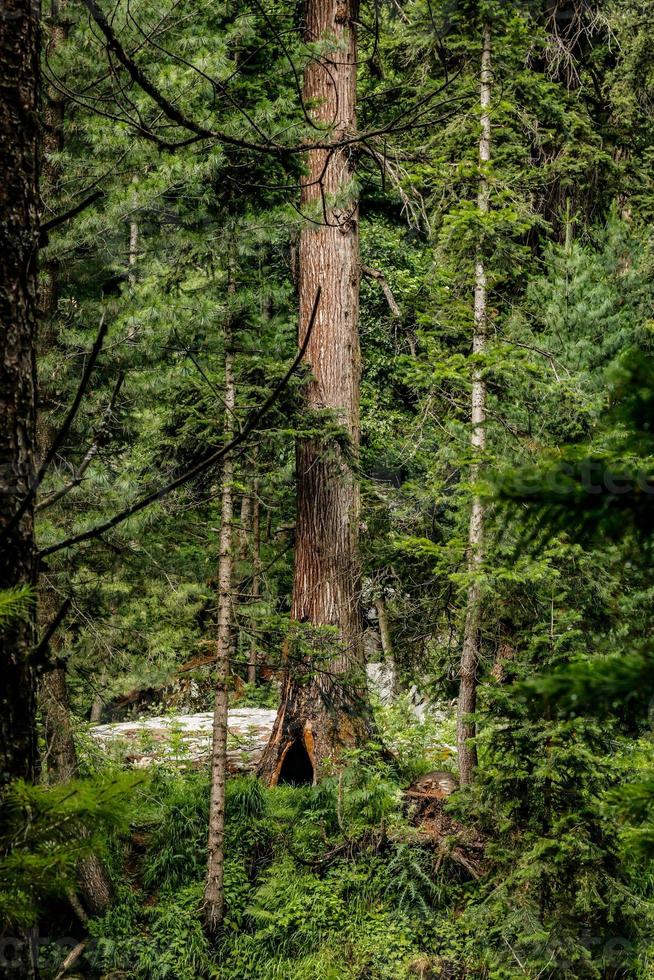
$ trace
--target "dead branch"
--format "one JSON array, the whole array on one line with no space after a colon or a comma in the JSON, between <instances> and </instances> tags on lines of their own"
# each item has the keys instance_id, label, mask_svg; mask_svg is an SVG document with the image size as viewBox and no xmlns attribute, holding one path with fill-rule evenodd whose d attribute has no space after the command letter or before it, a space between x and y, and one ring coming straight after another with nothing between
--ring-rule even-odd
<instances>
[{"instance_id":1,"label":"dead branch","mask_svg":"<svg viewBox=\"0 0 654 980\"><path fill-rule=\"evenodd\" d=\"M362 266L360 271L364 277L378 283L383 292L393 316L397 318L401 318L401 310L383 273L370 267Z\"/></svg>"}]
</instances>

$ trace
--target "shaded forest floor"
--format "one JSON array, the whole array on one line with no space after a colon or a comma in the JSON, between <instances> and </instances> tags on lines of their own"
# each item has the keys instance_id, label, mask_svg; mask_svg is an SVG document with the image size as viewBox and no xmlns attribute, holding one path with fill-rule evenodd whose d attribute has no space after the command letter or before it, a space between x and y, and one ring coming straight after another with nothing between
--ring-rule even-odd
<instances>
[{"instance_id":1,"label":"shaded forest floor","mask_svg":"<svg viewBox=\"0 0 654 980\"><path fill-rule=\"evenodd\" d=\"M40 967L42 980L58 978L66 952L76 946L79 954L64 976L108 980L317 980L498 980L533 975L519 966L528 955L550 979L649 977L648 932L651 887L638 871L641 896L627 892L622 879L604 873L591 837L580 832L578 811L568 836L559 824L529 832L522 821L509 824L485 788L483 772L473 792L456 792L455 759L446 746L452 739L453 719L438 713L417 720L407 696L392 706L377 708L379 743L351 753L343 770L327 776L319 785L265 787L252 773L232 775L227 784L226 917L223 932L213 941L203 932L203 909L209 794L208 770L165 752L141 770L104 751L87 733L80 734L79 748L90 793L100 784L123 796L128 818L111 836L104 854L114 885L114 902L108 913L81 926L61 894L40 916ZM640 915L645 945L622 939L624 926L616 918L604 932L592 931L587 901L591 870L607 891ZM534 929L545 881L556 882L544 860L552 854L562 883ZM624 760L635 772L652 759L648 742ZM560 854L568 854L567 878L561 873Z\"/></svg>"},{"instance_id":2,"label":"shaded forest floor","mask_svg":"<svg viewBox=\"0 0 654 980\"><path fill-rule=\"evenodd\" d=\"M395 742L395 763L375 747L353 754L345 771L329 777L318 786L281 786L267 790L252 774L233 776L228 783L226 892L227 918L222 937L213 945L203 934L201 908L205 869L209 782L206 769L173 761L168 753L150 764L132 793L129 833L112 844L108 860L116 887L116 903L104 917L90 922L86 949L69 975L115 978L256 978L378 978L382 980L417 977L455 976L439 953L434 938L443 932L437 921L448 914L452 895L476 889L483 872L483 837L468 832L446 812L446 798L457 785L446 769L454 759L442 743L451 739L451 721L411 719L408 700L394 707L378 709L385 739ZM122 768L123 763L100 755L97 741L83 739L88 770ZM43 977L55 975L63 957L59 948L42 947ZM81 929L71 923L72 936Z\"/></svg>"}]
</instances>

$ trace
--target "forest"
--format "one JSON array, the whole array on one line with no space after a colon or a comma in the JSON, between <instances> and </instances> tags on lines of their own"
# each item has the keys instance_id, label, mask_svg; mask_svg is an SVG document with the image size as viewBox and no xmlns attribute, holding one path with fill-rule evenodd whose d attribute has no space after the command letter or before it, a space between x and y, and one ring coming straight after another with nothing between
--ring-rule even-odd
<instances>
[{"instance_id":1,"label":"forest","mask_svg":"<svg viewBox=\"0 0 654 980\"><path fill-rule=\"evenodd\" d=\"M45 0L2 0L0 7L0 977L51 980L645 980L654 976L654 11L647 0Z\"/></svg>"}]
</instances>

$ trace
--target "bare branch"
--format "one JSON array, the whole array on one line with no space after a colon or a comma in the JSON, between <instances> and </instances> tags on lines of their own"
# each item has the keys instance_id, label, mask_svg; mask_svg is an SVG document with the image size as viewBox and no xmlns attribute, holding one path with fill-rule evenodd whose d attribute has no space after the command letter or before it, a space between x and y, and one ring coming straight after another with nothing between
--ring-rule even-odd
<instances>
[{"instance_id":1,"label":"bare branch","mask_svg":"<svg viewBox=\"0 0 654 980\"><path fill-rule=\"evenodd\" d=\"M124 380L125 374L121 373L116 384L109 404L105 410L98 430L89 448L85 454L80 464L74 472L73 478L64 486L44 497L36 506L36 512L49 508L69 493L82 482L84 475L98 452L102 440L105 434L115 406L116 401Z\"/></svg>"},{"instance_id":2,"label":"bare branch","mask_svg":"<svg viewBox=\"0 0 654 980\"><path fill-rule=\"evenodd\" d=\"M42 224L40 230L41 237L43 245L44 236L47 236L48 232L71 219L88 208L99 199L104 196L104 192L100 190L94 192L83 200L78 204L67 211L59 215Z\"/></svg>"},{"instance_id":3,"label":"bare branch","mask_svg":"<svg viewBox=\"0 0 654 980\"><path fill-rule=\"evenodd\" d=\"M4 529L3 538L9 533L25 513L43 479L57 452L67 435L76 417L97 359L101 351L108 327L103 313L96 339L87 361L77 392L65 419L54 439L46 455L34 480L19 507Z\"/></svg>"},{"instance_id":4,"label":"bare branch","mask_svg":"<svg viewBox=\"0 0 654 980\"><path fill-rule=\"evenodd\" d=\"M51 639L67 615L73 599L69 596L64 599L57 612L47 627L44 634L33 651L31 657L33 664L47 671L48 664L46 659Z\"/></svg>"},{"instance_id":5,"label":"bare branch","mask_svg":"<svg viewBox=\"0 0 654 980\"><path fill-rule=\"evenodd\" d=\"M378 283L385 296L392 314L397 318L401 318L401 310L383 273L378 270L365 266L361 266L361 272L363 276Z\"/></svg>"},{"instance_id":6,"label":"bare branch","mask_svg":"<svg viewBox=\"0 0 654 980\"><path fill-rule=\"evenodd\" d=\"M274 150L273 145L260 144L237 138L223 132L209 129L186 116L181 110L167 99L152 83L143 71L125 51L103 12L93 0L85 0L85 4L91 15L105 37L108 51L114 54L133 80L159 107L169 119L181 127L193 133L199 138L218 139L230 146L258 151Z\"/></svg>"}]
</instances>

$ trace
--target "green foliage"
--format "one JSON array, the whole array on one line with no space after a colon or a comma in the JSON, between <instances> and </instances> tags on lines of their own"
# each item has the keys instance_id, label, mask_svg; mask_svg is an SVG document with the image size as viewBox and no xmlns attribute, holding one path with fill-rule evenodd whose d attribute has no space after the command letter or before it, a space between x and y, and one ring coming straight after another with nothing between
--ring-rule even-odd
<instances>
[{"instance_id":1,"label":"green foliage","mask_svg":"<svg viewBox=\"0 0 654 980\"><path fill-rule=\"evenodd\" d=\"M373 276L362 282L360 326L362 361L360 482L363 590L370 634L376 633L374 606L384 603L399 677L443 704L445 718L415 723L407 696L378 711L379 744L355 753L318 787L264 789L252 778L229 780L227 807L227 923L215 945L200 929L208 796L207 775L161 766L131 797L130 812L83 780L70 798L50 790L15 788L7 799L17 848L3 847L7 914L28 925L51 896L73 884L78 857L108 836L118 895L112 910L89 926L96 943L83 968L137 977L403 980L413 976L643 979L651 974L653 812L650 707L652 410L653 36L650 13L639 0L545 4L529 0L396 0L361 8L358 125L381 134L356 149L362 264L382 272L400 315ZM44 182L45 214L65 213L87 186L104 192L95 205L52 231L41 262L58 277L58 306L43 326L39 366L45 427L56 429L74 392L101 313L109 321L108 339L71 432L42 489L41 502L67 485L93 444L97 449L80 482L36 517L41 547L93 526L202 461L221 444L226 324L231 323L238 391L236 422L264 399L295 352L297 207L300 156L248 153L214 140L161 149L190 135L165 119L106 53L82 6L67 5L67 42L48 45L44 74L66 92L63 148L51 155ZM97 540L47 557L47 587L74 598L74 612L57 636L57 654L66 660L74 713L85 718L98 691L106 703L147 687L152 710L210 706L211 666L186 667L209 657L214 643L219 470L216 466ZM181 1L165 12L149 0L136 0L112 12L115 29L144 72L181 111L238 139L272 133L289 144L311 136L296 87L309 52L301 36L297 5ZM335 628L291 625L294 437L335 440L352 461L352 447L334 413L301 411L299 375L236 459L234 693L255 647L261 670L274 677L292 632L302 653L322 642L324 662L335 653ZM476 577L482 595L478 781L447 812L485 840L481 877L449 860L460 838L429 840L411 824L402 789L427 771L453 767L454 724L446 705L454 697L470 573L465 560L471 496L486 493L484 560ZM490 212L477 209L480 28L487 17L492 25ZM485 259L489 308L485 351L471 355L475 262ZM480 372L487 385L486 451L475 457L469 444L472 372ZM275 707L276 685L246 686L239 704ZM25 612L28 594L1 594L0 623ZM260 504L260 555L254 553L246 500L255 493ZM471 462L481 463L483 480L471 485ZM618 493L611 488L640 482L642 492ZM588 486L595 472L602 476L600 494Z\"/></svg>"},{"instance_id":2,"label":"green foliage","mask_svg":"<svg viewBox=\"0 0 654 980\"><path fill-rule=\"evenodd\" d=\"M403 781L409 784L429 771L447 769L455 765L453 744L456 738L454 717L444 712L437 714L426 711L422 720L417 717L409 695L398 694L389 705L375 707L375 718L381 742L393 753L394 763Z\"/></svg>"},{"instance_id":3,"label":"green foliage","mask_svg":"<svg viewBox=\"0 0 654 980\"><path fill-rule=\"evenodd\" d=\"M15 926L30 926L36 922L48 902L54 898L60 899L67 891L76 889L75 873L81 858L96 853L105 854L112 835L125 833L129 822L132 796L143 777L128 773L115 773L51 786L28 785L21 781L12 783L2 794L2 836L0 840L0 915Z\"/></svg>"},{"instance_id":4,"label":"green foliage","mask_svg":"<svg viewBox=\"0 0 654 980\"><path fill-rule=\"evenodd\" d=\"M0 629L18 619L22 619L27 616L34 601L34 589L26 584L9 589L0 590Z\"/></svg>"},{"instance_id":5,"label":"green foliage","mask_svg":"<svg viewBox=\"0 0 654 980\"><path fill-rule=\"evenodd\" d=\"M201 925L202 884L196 883L178 889L174 894L166 893L154 904L143 910L133 894L126 893L119 904L104 918L93 923L91 929L95 941L93 951L89 958L92 966L102 971L128 969L131 977L158 980L174 977L184 980L195 980L220 976L211 962L210 948Z\"/></svg>"},{"instance_id":6,"label":"green foliage","mask_svg":"<svg viewBox=\"0 0 654 980\"><path fill-rule=\"evenodd\" d=\"M412 829L405 822L400 788L388 772L358 758L343 774L319 787L280 787L267 791L252 777L238 777L228 782L226 893L227 915L223 933L215 947L202 935L201 920L203 869L199 860L205 840L208 791L206 776L155 771L132 815L131 886L122 888L112 909L90 927L94 941L87 958L95 970L123 970L136 977L179 977L271 978L310 978L318 969L333 977L357 977L363 974L383 980L410 977L409 963L418 956L438 895L430 876L434 855L415 842Z\"/></svg>"}]
</instances>

